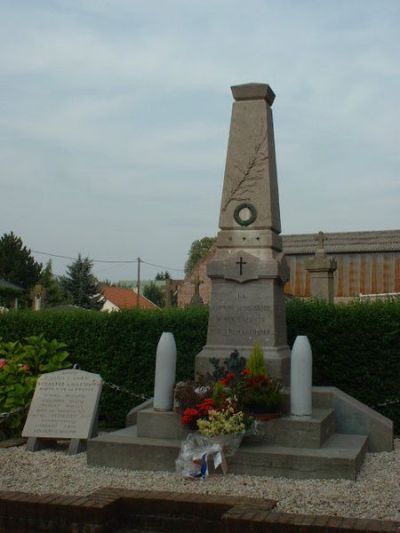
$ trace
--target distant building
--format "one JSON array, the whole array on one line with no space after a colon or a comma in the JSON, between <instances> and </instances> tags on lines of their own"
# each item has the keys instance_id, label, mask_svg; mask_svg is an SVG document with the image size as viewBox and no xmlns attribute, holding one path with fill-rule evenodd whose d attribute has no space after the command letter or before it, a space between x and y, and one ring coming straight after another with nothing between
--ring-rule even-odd
<instances>
[{"instance_id":1,"label":"distant building","mask_svg":"<svg viewBox=\"0 0 400 533\"><path fill-rule=\"evenodd\" d=\"M128 288L102 286L102 291L105 301L101 310L106 312L124 310L136 308L139 303L139 308L144 309L159 309L156 305L141 294L139 295L139 299L136 291Z\"/></svg>"},{"instance_id":2,"label":"distant building","mask_svg":"<svg viewBox=\"0 0 400 533\"><path fill-rule=\"evenodd\" d=\"M10 308L18 309L18 297L22 295L25 290L21 287L2 278L0 278L0 304L3 310L7 310L5 309ZM5 303L5 306L1 305Z\"/></svg>"},{"instance_id":3,"label":"distant building","mask_svg":"<svg viewBox=\"0 0 400 533\"><path fill-rule=\"evenodd\" d=\"M380 295L400 294L400 230L330 233L326 233L325 249L329 257L334 257L337 262L337 269L334 274L334 296L336 302L343 301L366 295L373 297ZM309 273L305 269L305 260L313 255L316 250L315 234L282 235L283 250L290 269L290 279L284 286L285 295L297 297L311 297ZM211 289L211 282L206 273L207 265L216 252L213 246L206 255L195 266L178 288L178 307L186 307L190 302L195 290L195 282L198 278L203 282L200 286L200 295L205 304L210 303Z\"/></svg>"}]
</instances>

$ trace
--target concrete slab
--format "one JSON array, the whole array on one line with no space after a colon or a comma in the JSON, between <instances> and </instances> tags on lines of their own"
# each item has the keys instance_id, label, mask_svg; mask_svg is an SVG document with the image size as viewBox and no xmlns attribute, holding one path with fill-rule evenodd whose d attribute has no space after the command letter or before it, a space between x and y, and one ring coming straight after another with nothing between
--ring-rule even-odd
<instances>
[{"instance_id":1,"label":"concrete slab","mask_svg":"<svg viewBox=\"0 0 400 533\"><path fill-rule=\"evenodd\" d=\"M333 434L320 449L302 448L264 444L258 445L242 445L234 456L228 460L230 473L254 475L280 476L297 479L318 478L336 478L355 479L363 460L367 447L367 438L362 436ZM88 441L87 461L89 465L97 465L136 470L165 471L175 471L175 461L178 457L181 444L179 440L142 438L137 436L136 427L130 427L116 432L102 435Z\"/></svg>"},{"instance_id":2,"label":"concrete slab","mask_svg":"<svg viewBox=\"0 0 400 533\"><path fill-rule=\"evenodd\" d=\"M88 465L99 466L107 466L117 468L124 468L132 470L167 471L175 471L175 461L178 456L181 444L181 440L163 439L154 439L138 437L136 425L111 433L104 434L94 439L88 440L87 455L87 461Z\"/></svg>"},{"instance_id":3,"label":"concrete slab","mask_svg":"<svg viewBox=\"0 0 400 533\"><path fill-rule=\"evenodd\" d=\"M294 448L274 445L246 446L240 447L237 453L229 460L229 469L231 473L263 476L284 477L295 479L346 479L355 480L367 450L367 437L355 435L345 435L335 434L330 437L321 449Z\"/></svg>"},{"instance_id":4,"label":"concrete slab","mask_svg":"<svg viewBox=\"0 0 400 533\"><path fill-rule=\"evenodd\" d=\"M137 433L138 437L152 438L157 439L184 439L189 431L180 423L181 416L175 412L171 411L166 412L156 411L151 408L145 408L137 413Z\"/></svg>"},{"instance_id":5,"label":"concrete slab","mask_svg":"<svg viewBox=\"0 0 400 533\"><path fill-rule=\"evenodd\" d=\"M258 434L254 436L247 437L244 443L251 444L263 443L266 444L273 444L298 448L320 448L323 443L335 432L335 415L332 409L317 409L313 409L312 417L302 418L288 415L265 422L259 423Z\"/></svg>"},{"instance_id":6,"label":"concrete slab","mask_svg":"<svg viewBox=\"0 0 400 533\"><path fill-rule=\"evenodd\" d=\"M370 452L393 451L393 422L389 419L336 387L313 387L313 406L324 407L329 407L335 410L336 426L338 432L347 434L368 435L368 449Z\"/></svg>"}]
</instances>

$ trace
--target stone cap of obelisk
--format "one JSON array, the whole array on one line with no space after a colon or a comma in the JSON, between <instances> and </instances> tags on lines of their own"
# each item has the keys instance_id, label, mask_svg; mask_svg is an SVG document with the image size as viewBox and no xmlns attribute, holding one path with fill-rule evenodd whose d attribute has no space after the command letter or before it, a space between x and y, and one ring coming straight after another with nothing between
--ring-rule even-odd
<instances>
[{"instance_id":1,"label":"stone cap of obelisk","mask_svg":"<svg viewBox=\"0 0 400 533\"><path fill-rule=\"evenodd\" d=\"M219 225L221 230L218 236L217 247L230 248L240 241L245 247L258 248L272 248L277 251L281 251L281 240L279 236L281 229L277 177L272 112L271 106L276 96L268 84L258 83L249 83L231 87L234 100L233 105L224 178Z\"/></svg>"},{"instance_id":2,"label":"stone cap of obelisk","mask_svg":"<svg viewBox=\"0 0 400 533\"><path fill-rule=\"evenodd\" d=\"M230 87L233 95L233 96L236 101L251 100L266 100L271 107L276 95L268 84L256 83L247 83Z\"/></svg>"}]
</instances>

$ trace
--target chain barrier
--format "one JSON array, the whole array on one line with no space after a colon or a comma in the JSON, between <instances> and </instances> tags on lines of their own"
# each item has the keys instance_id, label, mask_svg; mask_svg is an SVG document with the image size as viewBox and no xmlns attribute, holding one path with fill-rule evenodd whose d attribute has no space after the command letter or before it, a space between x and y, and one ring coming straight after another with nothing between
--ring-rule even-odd
<instances>
[{"instance_id":1,"label":"chain barrier","mask_svg":"<svg viewBox=\"0 0 400 533\"><path fill-rule=\"evenodd\" d=\"M374 409L378 407L383 407L391 405L395 405L400 404L400 399L396 399L394 400L386 400L385 402L377 404L371 407L373 409Z\"/></svg>"},{"instance_id":2,"label":"chain barrier","mask_svg":"<svg viewBox=\"0 0 400 533\"><path fill-rule=\"evenodd\" d=\"M115 390L119 392L122 392L128 395L145 401L148 400L152 399L152 397L145 396L144 393L140 394L139 393L135 393L123 387L121 387L115 384L103 380L102 383L113 390ZM81 369L79 365L75 363L72 368L75 369L79 370Z\"/></svg>"},{"instance_id":3,"label":"chain barrier","mask_svg":"<svg viewBox=\"0 0 400 533\"><path fill-rule=\"evenodd\" d=\"M141 399L145 401L151 399L151 397L147 396L146 395L142 393L142 394L135 393L129 390L119 386L115 384L104 381L103 380L103 384L112 389L117 391L122 392L136 398Z\"/></svg>"},{"instance_id":4,"label":"chain barrier","mask_svg":"<svg viewBox=\"0 0 400 533\"><path fill-rule=\"evenodd\" d=\"M135 393L117 385L109 382L103 381L103 384L113 390L127 394L132 397L140 399L144 401L151 400L152 397L141 394ZM26 410L30 406L26 406L17 408L11 411L7 412L0 413L0 420L4 419ZM373 409L380 407L384 407L392 405L396 405L400 404L400 399L393 400L388 400L370 407Z\"/></svg>"},{"instance_id":5,"label":"chain barrier","mask_svg":"<svg viewBox=\"0 0 400 533\"><path fill-rule=\"evenodd\" d=\"M25 407L20 407L8 412L6 412L0 413L0 419L7 418L13 415L23 411L26 410L28 406L23 406Z\"/></svg>"}]
</instances>

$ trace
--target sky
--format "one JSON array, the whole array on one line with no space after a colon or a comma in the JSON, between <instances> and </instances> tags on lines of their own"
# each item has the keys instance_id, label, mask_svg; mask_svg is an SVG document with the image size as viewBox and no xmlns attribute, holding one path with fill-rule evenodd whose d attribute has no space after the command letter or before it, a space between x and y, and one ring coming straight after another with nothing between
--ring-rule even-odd
<instances>
[{"instance_id":1,"label":"sky","mask_svg":"<svg viewBox=\"0 0 400 533\"><path fill-rule=\"evenodd\" d=\"M136 279L137 263L97 263L143 259L141 278L152 279L159 270L168 269L172 277L181 279L191 241L217 233L232 101L230 86L250 82L268 83L277 95L273 107L282 228L283 234L396 229L400 229L400 0L71 0L0 0L0 235L13 230L44 264L53 253L53 271L60 275L79 253L94 260L94 273L102 280Z\"/></svg>"}]
</instances>

